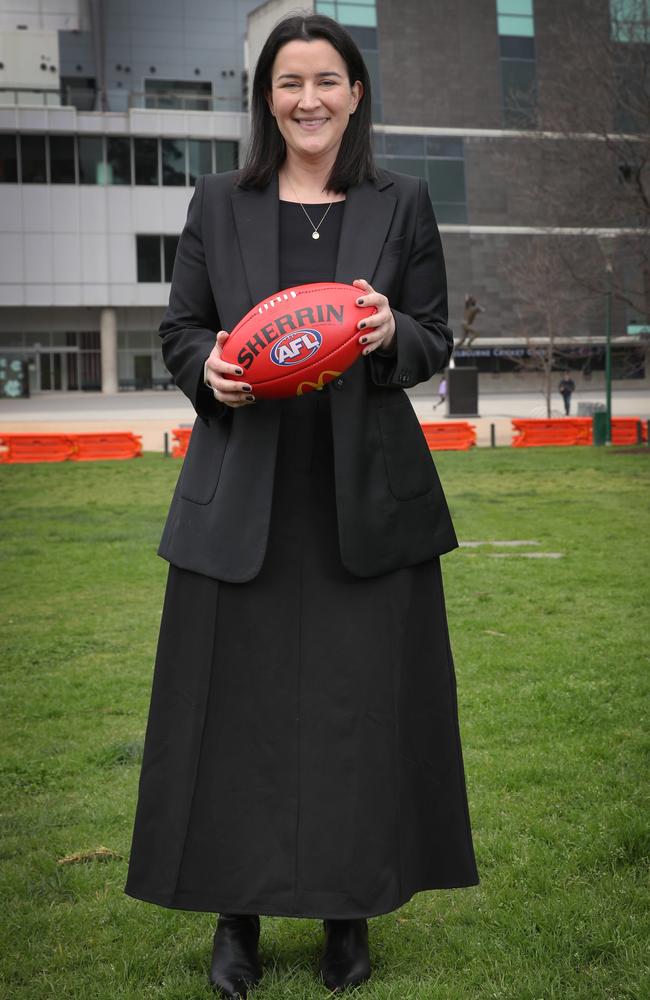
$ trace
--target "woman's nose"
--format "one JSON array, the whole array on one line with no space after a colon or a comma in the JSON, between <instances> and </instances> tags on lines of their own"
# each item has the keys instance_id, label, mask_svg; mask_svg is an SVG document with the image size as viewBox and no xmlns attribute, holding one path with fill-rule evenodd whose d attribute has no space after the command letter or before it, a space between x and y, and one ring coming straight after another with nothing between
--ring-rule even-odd
<instances>
[{"instance_id":1,"label":"woman's nose","mask_svg":"<svg viewBox=\"0 0 650 1000\"><path fill-rule=\"evenodd\" d=\"M306 110L319 106L320 100L317 88L308 84L303 89L300 101L300 106Z\"/></svg>"}]
</instances>

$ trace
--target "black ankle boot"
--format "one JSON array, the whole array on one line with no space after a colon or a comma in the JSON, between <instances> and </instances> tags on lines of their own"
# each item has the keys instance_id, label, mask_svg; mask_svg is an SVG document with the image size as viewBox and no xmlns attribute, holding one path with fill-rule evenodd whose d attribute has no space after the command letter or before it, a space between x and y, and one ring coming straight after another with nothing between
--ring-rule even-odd
<instances>
[{"instance_id":1,"label":"black ankle boot","mask_svg":"<svg viewBox=\"0 0 650 1000\"><path fill-rule=\"evenodd\" d=\"M320 964L320 971L324 983L329 990L338 992L348 987L356 986L368 979L371 973L368 946L368 930L366 918L351 920L323 920L326 936Z\"/></svg>"},{"instance_id":2,"label":"black ankle boot","mask_svg":"<svg viewBox=\"0 0 650 1000\"><path fill-rule=\"evenodd\" d=\"M230 1000L237 998L246 999L248 988L255 986L261 978L262 972L257 952L260 930L259 915L246 915L221 914L218 919L213 948L210 975L210 982L222 996Z\"/></svg>"}]
</instances>

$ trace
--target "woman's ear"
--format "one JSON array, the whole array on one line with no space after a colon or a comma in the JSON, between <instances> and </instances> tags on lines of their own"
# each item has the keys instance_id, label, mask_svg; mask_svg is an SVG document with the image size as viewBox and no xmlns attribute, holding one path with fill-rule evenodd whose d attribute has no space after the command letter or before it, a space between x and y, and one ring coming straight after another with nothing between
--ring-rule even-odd
<instances>
[{"instance_id":1,"label":"woman's ear","mask_svg":"<svg viewBox=\"0 0 650 1000\"><path fill-rule=\"evenodd\" d=\"M362 82L358 80L353 83L351 90L351 99L350 114L353 114L356 110L364 92Z\"/></svg>"}]
</instances>

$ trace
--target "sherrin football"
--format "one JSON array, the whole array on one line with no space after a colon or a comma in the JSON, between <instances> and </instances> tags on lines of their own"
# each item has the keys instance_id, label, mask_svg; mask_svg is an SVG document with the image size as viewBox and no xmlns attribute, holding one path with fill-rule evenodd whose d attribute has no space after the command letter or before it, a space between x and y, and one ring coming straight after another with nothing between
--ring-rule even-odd
<instances>
[{"instance_id":1,"label":"sherrin football","mask_svg":"<svg viewBox=\"0 0 650 1000\"><path fill-rule=\"evenodd\" d=\"M357 329L358 322L375 312L375 308L356 304L357 298L363 295L361 290L351 285L335 282L299 285L282 291L256 305L232 330L223 348L222 358L229 363L241 366L255 396L262 399L290 397L321 389L326 384L341 375L361 354L363 347L358 341L363 332ZM243 376L227 376L238 382Z\"/></svg>"}]
</instances>

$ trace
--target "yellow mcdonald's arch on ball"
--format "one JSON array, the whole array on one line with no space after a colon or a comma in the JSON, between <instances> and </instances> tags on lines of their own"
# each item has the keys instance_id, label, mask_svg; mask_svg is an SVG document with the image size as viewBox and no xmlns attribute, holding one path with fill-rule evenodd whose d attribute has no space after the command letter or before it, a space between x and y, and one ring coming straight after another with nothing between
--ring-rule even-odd
<instances>
[{"instance_id":1,"label":"yellow mcdonald's arch on ball","mask_svg":"<svg viewBox=\"0 0 650 1000\"><path fill-rule=\"evenodd\" d=\"M324 380L325 376L330 375L334 379L341 375L342 373L338 371L331 371L325 370L319 374L317 382L305 381L301 382L298 386L296 393L297 396L301 396L307 388L313 389L320 392L324 387L325 383Z\"/></svg>"}]
</instances>

